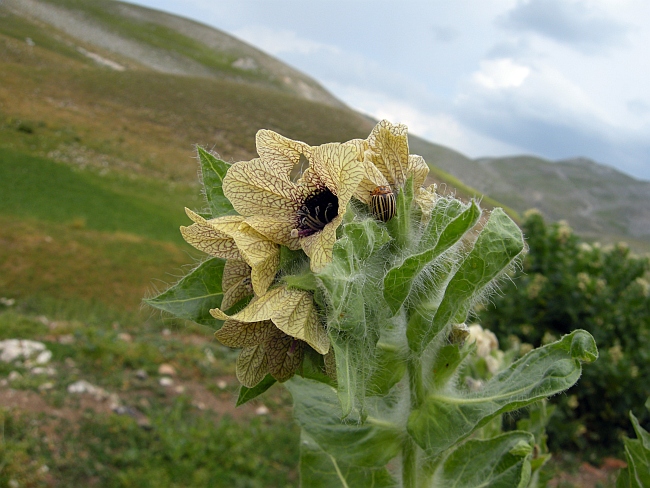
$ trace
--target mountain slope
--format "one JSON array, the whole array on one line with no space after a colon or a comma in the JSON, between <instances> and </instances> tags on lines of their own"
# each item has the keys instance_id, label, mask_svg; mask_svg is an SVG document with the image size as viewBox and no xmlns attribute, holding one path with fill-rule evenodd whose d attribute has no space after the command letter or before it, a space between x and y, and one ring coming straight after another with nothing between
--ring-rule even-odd
<instances>
[{"instance_id":1,"label":"mountain slope","mask_svg":"<svg viewBox=\"0 0 650 488\"><path fill-rule=\"evenodd\" d=\"M614 169L582 158L554 162L531 156L514 156L499 158L484 158L476 160L441 160L445 169L471 186L510 206L521 213L529 208L538 208L550 220L566 220L579 233L587 237L606 242L625 238L650 242L650 182L637 180Z\"/></svg>"},{"instance_id":2,"label":"mountain slope","mask_svg":"<svg viewBox=\"0 0 650 488\"><path fill-rule=\"evenodd\" d=\"M330 94L314 80L296 70L225 33L190 20L142 7L108 0L85 1L81 0L4 0L4 7L33 21L46 23L78 41L105 50L118 68L147 68L163 73L190 76L201 76L225 79L243 80L295 95L305 99L340 107L342 103Z\"/></svg>"}]
</instances>

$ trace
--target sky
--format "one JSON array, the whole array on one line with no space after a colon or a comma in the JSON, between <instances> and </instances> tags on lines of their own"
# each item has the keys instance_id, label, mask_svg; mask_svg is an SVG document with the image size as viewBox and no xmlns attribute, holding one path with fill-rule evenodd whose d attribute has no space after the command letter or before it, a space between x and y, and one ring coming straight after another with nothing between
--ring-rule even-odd
<instances>
[{"instance_id":1,"label":"sky","mask_svg":"<svg viewBox=\"0 0 650 488\"><path fill-rule=\"evenodd\" d=\"M456 150L472 158L532 154L552 160L585 157L616 168L639 179L650 179L650 0L405 0L397 1L335 0L128 0L134 3L181 15L225 31L311 76L350 107L375 117L406 124L410 132Z\"/></svg>"}]
</instances>

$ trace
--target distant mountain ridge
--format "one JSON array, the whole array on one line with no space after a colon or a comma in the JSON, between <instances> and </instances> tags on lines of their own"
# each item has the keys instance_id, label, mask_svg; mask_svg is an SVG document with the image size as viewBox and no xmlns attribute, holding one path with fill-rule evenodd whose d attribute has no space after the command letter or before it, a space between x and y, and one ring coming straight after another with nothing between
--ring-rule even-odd
<instances>
[{"instance_id":1,"label":"distant mountain ridge","mask_svg":"<svg viewBox=\"0 0 650 488\"><path fill-rule=\"evenodd\" d=\"M49 78L47 87L28 88L37 81L26 71L14 80L9 67L3 79L6 87L17 87L4 106L10 118L32 117L39 124L64 127L74 119L79 136L59 142L45 153L63 161L74 161L81 153L90 164L99 159L137 172L160 171L175 181L194 181L195 170L190 160L183 166L177 163L193 143L213 144L227 161L254 157L253 134L263 126L313 144L366 136L375 121L345 106L316 81L267 54L223 32L194 21L139 6L108 0L5 0L0 3L0 23L23 19L25 24L5 25L0 32L7 36L5 57L8 63L32 63ZM484 203L505 205L520 213L535 206L550 220L566 219L577 232L602 242L629 239L650 243L650 182L639 181L616 170L582 158L553 162L534 156L471 159L454 150L411 135L411 152L422 155L432 168L431 177L443 190L456 191L465 197L485 195ZM118 143L102 133L91 127L103 121L97 114L106 113L105 123L117 123L112 111L119 115L121 127L111 132L122 134ZM16 96L26 100L37 92L41 93L28 109L15 103ZM151 138L153 132L160 141L142 146L140 135ZM42 28L41 39L29 33ZM105 112L96 112L98 106L105 106ZM39 115L40 108L50 106Z\"/></svg>"},{"instance_id":2,"label":"distant mountain ridge","mask_svg":"<svg viewBox=\"0 0 650 488\"><path fill-rule=\"evenodd\" d=\"M597 240L606 241L628 238L650 241L650 182L638 180L615 169L584 158L567 159L555 162L532 156L513 156L511 157L470 159L440 160L439 164L447 171L469 185L520 212L530 208L537 208L550 220L566 220L578 233Z\"/></svg>"}]
</instances>

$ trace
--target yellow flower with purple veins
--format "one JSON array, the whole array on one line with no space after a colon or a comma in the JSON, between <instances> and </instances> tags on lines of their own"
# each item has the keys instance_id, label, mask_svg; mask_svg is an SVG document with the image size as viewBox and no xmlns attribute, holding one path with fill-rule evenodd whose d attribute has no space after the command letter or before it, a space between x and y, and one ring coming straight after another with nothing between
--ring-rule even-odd
<instances>
[{"instance_id":1,"label":"yellow flower with purple veins","mask_svg":"<svg viewBox=\"0 0 650 488\"><path fill-rule=\"evenodd\" d=\"M309 258L312 271L318 271L331 261L336 232L349 202L365 173L364 166L359 160L359 149L356 143L333 143L312 147L299 141L294 141L268 130L262 130L257 133L256 144L260 158L236 163L229 168L223 182L224 193L248 226L272 241L294 250L302 249ZM303 157L309 162L309 166L296 182L291 179L292 170Z\"/></svg>"},{"instance_id":2,"label":"yellow flower with purple veins","mask_svg":"<svg viewBox=\"0 0 650 488\"><path fill-rule=\"evenodd\" d=\"M236 364L236 373L239 380L244 386L253 387L269 372L277 381L284 381L293 376L302 361L307 344L323 356L329 352L330 342L323 325L320 321L311 293L279 286L258 297L254 297L246 308L233 315L227 315L222 311L225 307L209 310L212 316L225 322L222 328L214 336L227 347L242 348Z\"/></svg>"},{"instance_id":3,"label":"yellow flower with purple veins","mask_svg":"<svg viewBox=\"0 0 650 488\"><path fill-rule=\"evenodd\" d=\"M233 315L228 315L218 308L210 310L211 315L217 319L226 321L233 320L239 323L252 323L270 321L280 330L289 336L305 342L320 354L324 355L328 353L330 346L330 341L325 329L319 318L317 310L311 293L303 290L293 289L282 285L267 291L264 295L254 297L246 308Z\"/></svg>"},{"instance_id":4,"label":"yellow flower with purple veins","mask_svg":"<svg viewBox=\"0 0 650 488\"><path fill-rule=\"evenodd\" d=\"M386 120L382 120L373 129L367 140L367 149L364 154L365 175L355 194L357 198L370 206L373 193L378 187L389 187L395 191L401 189L409 177L413 177L413 185L416 193L415 199L425 212L431 210L433 203L433 188L426 189L422 188L429 171L429 167L421 156L409 154L407 127L402 124L394 125Z\"/></svg>"},{"instance_id":5,"label":"yellow flower with purple veins","mask_svg":"<svg viewBox=\"0 0 650 488\"><path fill-rule=\"evenodd\" d=\"M236 348L242 348L236 363L236 375L241 384L249 388L255 387L269 372L277 381L285 381L294 375L301 363L304 356L305 343L286 334L279 329L269 320L254 322L240 322L229 318L224 323L221 329L215 333L216 338L227 347Z\"/></svg>"},{"instance_id":6,"label":"yellow flower with purple veins","mask_svg":"<svg viewBox=\"0 0 650 488\"><path fill-rule=\"evenodd\" d=\"M234 260L243 261L250 269L250 278L252 289L256 295L264 294L273 281L277 272L279 264L279 246L262 235L244 222L244 216L226 216L208 220L186 208L186 213L194 223L190 226L181 228L181 232L185 240L194 247L212 256L228 260Z\"/></svg>"}]
</instances>

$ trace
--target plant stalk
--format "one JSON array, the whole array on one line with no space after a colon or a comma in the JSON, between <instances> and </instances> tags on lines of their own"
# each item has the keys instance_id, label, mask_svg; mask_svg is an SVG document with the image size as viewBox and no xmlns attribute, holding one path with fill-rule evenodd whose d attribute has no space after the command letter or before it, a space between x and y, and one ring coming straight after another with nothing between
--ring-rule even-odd
<instances>
[{"instance_id":1,"label":"plant stalk","mask_svg":"<svg viewBox=\"0 0 650 488\"><path fill-rule=\"evenodd\" d=\"M416 488L418 477L418 447L407 432L402 449L402 480L404 488ZM407 366L409 382L410 408L411 412L420 407L424 399L424 386L422 382L422 368L419 356L412 355L407 362Z\"/></svg>"}]
</instances>

